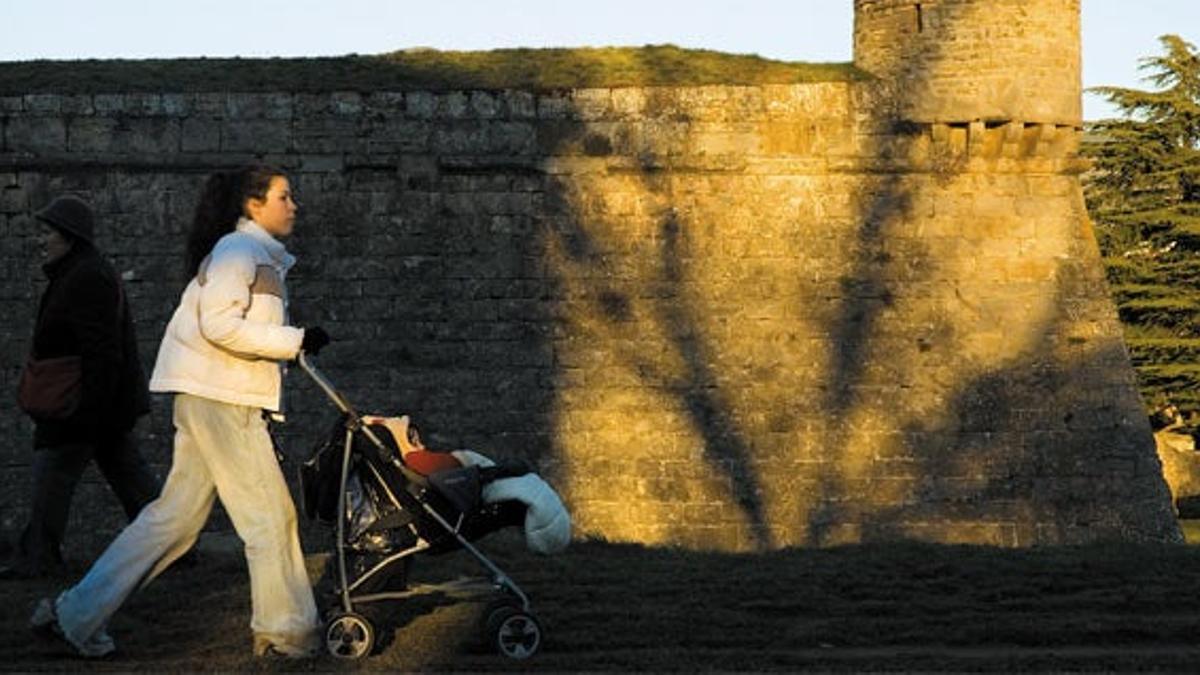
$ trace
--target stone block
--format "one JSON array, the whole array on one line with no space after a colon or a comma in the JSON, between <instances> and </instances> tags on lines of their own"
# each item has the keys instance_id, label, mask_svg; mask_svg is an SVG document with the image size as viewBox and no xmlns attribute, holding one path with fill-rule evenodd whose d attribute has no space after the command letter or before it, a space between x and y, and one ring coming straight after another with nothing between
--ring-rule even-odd
<instances>
[{"instance_id":1,"label":"stone block","mask_svg":"<svg viewBox=\"0 0 1200 675\"><path fill-rule=\"evenodd\" d=\"M380 121L372 121L366 132L367 151L371 154L382 153L402 153L406 154L427 152L430 148L431 126L428 122L398 118L388 118Z\"/></svg>"},{"instance_id":2,"label":"stone block","mask_svg":"<svg viewBox=\"0 0 1200 675\"><path fill-rule=\"evenodd\" d=\"M612 89L610 94L613 114L623 118L635 118L641 116L646 106L646 95L644 90L640 88L629 87Z\"/></svg>"},{"instance_id":3,"label":"stone block","mask_svg":"<svg viewBox=\"0 0 1200 675\"><path fill-rule=\"evenodd\" d=\"M473 116L473 112L470 105L470 98L468 92L458 91L451 91L438 96L437 114L441 117L453 120L458 119L465 119Z\"/></svg>"},{"instance_id":4,"label":"stone block","mask_svg":"<svg viewBox=\"0 0 1200 675\"><path fill-rule=\"evenodd\" d=\"M319 118L332 114L331 94L327 93L298 93L293 96L294 114L298 120Z\"/></svg>"},{"instance_id":5,"label":"stone block","mask_svg":"<svg viewBox=\"0 0 1200 675\"><path fill-rule=\"evenodd\" d=\"M67 150L66 135L66 126L63 119L56 117L38 117L21 116L10 118L4 128L4 146L9 152L31 153L37 155L47 153L60 153Z\"/></svg>"},{"instance_id":6,"label":"stone block","mask_svg":"<svg viewBox=\"0 0 1200 675\"><path fill-rule=\"evenodd\" d=\"M102 115L110 115L116 113L120 113L125 111L126 99L124 95L107 93L97 94L93 97L93 102L96 112Z\"/></svg>"},{"instance_id":7,"label":"stone block","mask_svg":"<svg viewBox=\"0 0 1200 675\"><path fill-rule=\"evenodd\" d=\"M299 157L299 171L310 173L316 173L320 174L329 173L337 173L343 171L345 166L345 162L343 156L339 154L326 154L322 155L306 155Z\"/></svg>"},{"instance_id":8,"label":"stone block","mask_svg":"<svg viewBox=\"0 0 1200 675\"><path fill-rule=\"evenodd\" d=\"M501 101L497 95L491 92L481 91L472 91L470 94L470 100L469 105L471 112L471 116L481 119L494 119L501 116L502 112Z\"/></svg>"},{"instance_id":9,"label":"stone block","mask_svg":"<svg viewBox=\"0 0 1200 675\"><path fill-rule=\"evenodd\" d=\"M566 96L559 94L543 94L538 97L537 102L537 118L544 120L552 120L565 119L573 117L573 110L572 101Z\"/></svg>"},{"instance_id":10,"label":"stone block","mask_svg":"<svg viewBox=\"0 0 1200 675\"><path fill-rule=\"evenodd\" d=\"M29 113L37 115L54 115L62 112L63 97L57 94L29 94L24 97L24 109Z\"/></svg>"},{"instance_id":11,"label":"stone block","mask_svg":"<svg viewBox=\"0 0 1200 675\"><path fill-rule=\"evenodd\" d=\"M535 118L537 114L537 99L532 93L518 90L505 90L500 97L505 116L510 119L517 120L525 120Z\"/></svg>"},{"instance_id":12,"label":"stone block","mask_svg":"<svg viewBox=\"0 0 1200 675\"><path fill-rule=\"evenodd\" d=\"M362 95L357 92L336 92L331 95L330 102L331 111L336 115L349 116L357 116L362 112L363 106Z\"/></svg>"},{"instance_id":13,"label":"stone block","mask_svg":"<svg viewBox=\"0 0 1200 675\"><path fill-rule=\"evenodd\" d=\"M439 125L432 131L431 148L433 152L439 155L479 155L488 153L489 143L488 128L483 124L476 122L458 122L452 125Z\"/></svg>"},{"instance_id":14,"label":"stone block","mask_svg":"<svg viewBox=\"0 0 1200 675\"><path fill-rule=\"evenodd\" d=\"M227 120L221 124L221 151L262 153L276 151L282 152L291 148L291 131L287 122L275 121L243 120Z\"/></svg>"},{"instance_id":15,"label":"stone block","mask_svg":"<svg viewBox=\"0 0 1200 675\"><path fill-rule=\"evenodd\" d=\"M365 150L366 142L364 135L365 121L354 117L297 117L291 124L292 143L291 150L302 154L349 153L358 153Z\"/></svg>"},{"instance_id":16,"label":"stone block","mask_svg":"<svg viewBox=\"0 0 1200 675\"><path fill-rule=\"evenodd\" d=\"M192 116L186 118L182 121L181 134L181 149L185 152L214 152L220 150L221 136L221 124L219 120Z\"/></svg>"},{"instance_id":17,"label":"stone block","mask_svg":"<svg viewBox=\"0 0 1200 675\"><path fill-rule=\"evenodd\" d=\"M118 118L92 117L88 118L77 118L71 123L70 151L83 153L92 152L126 154L136 154L145 157L171 155L180 152L181 131L179 120L161 117L149 118Z\"/></svg>"},{"instance_id":18,"label":"stone block","mask_svg":"<svg viewBox=\"0 0 1200 675\"><path fill-rule=\"evenodd\" d=\"M294 108L292 95L285 93L229 93L225 101L225 108L223 116L229 119L254 119L287 120L293 116Z\"/></svg>"},{"instance_id":19,"label":"stone block","mask_svg":"<svg viewBox=\"0 0 1200 675\"><path fill-rule=\"evenodd\" d=\"M525 122L494 122L488 125L488 132L487 151L493 154L502 155L527 155L532 154L536 146L536 138L533 126Z\"/></svg>"},{"instance_id":20,"label":"stone block","mask_svg":"<svg viewBox=\"0 0 1200 675\"><path fill-rule=\"evenodd\" d=\"M586 121L604 120L610 116L612 107L611 90L607 89L582 89L573 91L570 97L571 116Z\"/></svg>"},{"instance_id":21,"label":"stone block","mask_svg":"<svg viewBox=\"0 0 1200 675\"><path fill-rule=\"evenodd\" d=\"M102 152L109 151L112 146L118 123L116 119L108 117L102 118L82 118L74 120L70 127L70 135L69 150L73 152Z\"/></svg>"},{"instance_id":22,"label":"stone block","mask_svg":"<svg viewBox=\"0 0 1200 675\"><path fill-rule=\"evenodd\" d=\"M408 92L405 97L405 113L407 117L418 119L432 119L437 114L438 106L438 97L430 92L418 92Z\"/></svg>"},{"instance_id":23,"label":"stone block","mask_svg":"<svg viewBox=\"0 0 1200 675\"><path fill-rule=\"evenodd\" d=\"M13 173L0 173L0 213L9 214L25 214L31 206L29 199L29 189L17 181L17 175ZM9 228L17 228L17 223L13 221L9 223Z\"/></svg>"},{"instance_id":24,"label":"stone block","mask_svg":"<svg viewBox=\"0 0 1200 675\"><path fill-rule=\"evenodd\" d=\"M191 110L192 98L187 95L178 93L165 93L161 96L162 110L162 114L173 117L181 117L189 114Z\"/></svg>"},{"instance_id":25,"label":"stone block","mask_svg":"<svg viewBox=\"0 0 1200 675\"><path fill-rule=\"evenodd\" d=\"M213 119L222 119L227 113L227 107L229 94L222 92L206 92L188 95L186 99L190 115Z\"/></svg>"},{"instance_id":26,"label":"stone block","mask_svg":"<svg viewBox=\"0 0 1200 675\"><path fill-rule=\"evenodd\" d=\"M404 112L404 103L405 97L403 92L395 91L379 91L366 94L363 99L363 111L369 115L402 116Z\"/></svg>"},{"instance_id":27,"label":"stone block","mask_svg":"<svg viewBox=\"0 0 1200 675\"><path fill-rule=\"evenodd\" d=\"M124 95L124 99L120 111L135 116L155 116L163 114L162 99L161 94L151 93L133 93Z\"/></svg>"}]
</instances>

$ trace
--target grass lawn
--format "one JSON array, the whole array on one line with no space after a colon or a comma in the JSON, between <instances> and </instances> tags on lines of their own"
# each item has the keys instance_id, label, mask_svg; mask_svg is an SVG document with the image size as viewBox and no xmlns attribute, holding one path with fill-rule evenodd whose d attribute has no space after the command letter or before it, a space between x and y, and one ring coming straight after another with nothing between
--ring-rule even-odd
<instances>
[{"instance_id":1,"label":"grass lawn","mask_svg":"<svg viewBox=\"0 0 1200 675\"><path fill-rule=\"evenodd\" d=\"M540 91L594 87L788 84L865 79L866 75L849 63L782 62L751 55L682 48L671 45L652 45L641 47L510 49L472 51L406 50L383 54L330 57L257 59L217 58L0 62L0 95L13 96L43 93L78 94L111 93L255 92L404 91L412 90L513 89Z\"/></svg>"},{"instance_id":2,"label":"grass lawn","mask_svg":"<svg viewBox=\"0 0 1200 675\"><path fill-rule=\"evenodd\" d=\"M693 552L591 541L575 543L564 555L545 559L528 554L514 534L500 533L482 544L530 595L547 634L543 651L529 662L511 663L477 648L475 627L481 607L431 594L397 608L381 631L384 649L364 661L346 664L327 657L300 662L260 662L250 657L248 580L241 559L235 555L206 553L195 566L172 570L129 601L109 626L121 649L116 659L83 663L56 646L32 639L24 623L31 605L69 580L0 583L5 598L0 650L7 657L0 669L95 671L396 670L413 671L840 670L1040 671L1049 670L1195 670L1200 660L1200 615L1193 603L1200 594L1200 547L1115 545L1017 550L907 543L737 555ZM419 560L413 571L417 582L445 581L478 571L474 561L459 553Z\"/></svg>"}]
</instances>

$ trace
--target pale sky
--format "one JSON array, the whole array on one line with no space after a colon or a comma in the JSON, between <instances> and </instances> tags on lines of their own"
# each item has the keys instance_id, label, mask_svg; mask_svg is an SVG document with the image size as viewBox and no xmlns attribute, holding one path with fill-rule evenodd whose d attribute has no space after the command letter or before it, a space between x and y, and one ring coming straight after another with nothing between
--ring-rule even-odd
<instances>
[{"instance_id":1,"label":"pale sky","mask_svg":"<svg viewBox=\"0 0 1200 675\"><path fill-rule=\"evenodd\" d=\"M510 47L633 46L665 43L795 61L847 61L851 60L852 0L483 0L209 0L182 2L175 0L0 0L0 61L41 59L311 56L381 53L419 46L450 50L477 50ZM1139 80L1138 59L1159 53L1158 35L1175 32L1190 42L1200 43L1200 0L1083 0L1083 85L1149 86ZM1094 119L1112 114L1097 96L1084 95L1085 118Z\"/></svg>"}]
</instances>

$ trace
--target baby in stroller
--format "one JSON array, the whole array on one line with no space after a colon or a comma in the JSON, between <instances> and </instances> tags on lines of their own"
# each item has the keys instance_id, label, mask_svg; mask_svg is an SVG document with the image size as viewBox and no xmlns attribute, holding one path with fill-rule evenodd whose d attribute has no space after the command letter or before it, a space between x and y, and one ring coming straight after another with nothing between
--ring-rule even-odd
<instances>
[{"instance_id":1,"label":"baby in stroller","mask_svg":"<svg viewBox=\"0 0 1200 675\"><path fill-rule=\"evenodd\" d=\"M525 505L524 526L526 543L531 551L546 555L562 552L570 541L570 517L557 493L522 460L507 460L499 464L494 460L472 450L442 451L429 450L423 443L418 430L408 415L393 417L366 415L362 419L364 425L384 427L401 455L404 464L417 473L431 478L446 472L467 467L479 467L485 476L480 495L483 504L499 504L514 501Z\"/></svg>"},{"instance_id":2,"label":"baby in stroller","mask_svg":"<svg viewBox=\"0 0 1200 675\"><path fill-rule=\"evenodd\" d=\"M382 426L390 433L393 441L398 447L405 465L423 475L427 476L438 472L462 467L462 463L450 453L444 451L434 452L424 446L417 427L412 422L408 414L397 417L384 417L376 415L365 415L362 419L363 424L370 426Z\"/></svg>"}]
</instances>

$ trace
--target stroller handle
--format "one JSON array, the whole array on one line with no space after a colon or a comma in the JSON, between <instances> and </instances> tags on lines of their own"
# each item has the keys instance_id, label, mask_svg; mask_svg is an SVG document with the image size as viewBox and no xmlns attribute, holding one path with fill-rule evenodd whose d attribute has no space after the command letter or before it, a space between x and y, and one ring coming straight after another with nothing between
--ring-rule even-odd
<instances>
[{"instance_id":1,"label":"stroller handle","mask_svg":"<svg viewBox=\"0 0 1200 675\"><path fill-rule=\"evenodd\" d=\"M352 418L358 416L348 401L316 367L310 362L306 352L302 351L297 354L297 362L301 368L309 377L313 379L328 397L341 412L351 414Z\"/></svg>"},{"instance_id":2,"label":"stroller handle","mask_svg":"<svg viewBox=\"0 0 1200 675\"><path fill-rule=\"evenodd\" d=\"M297 354L296 362L307 375L314 380L336 407L341 412L347 416L347 427L354 430L361 430L364 435L372 441L379 450L390 456L390 452L380 438L368 427L362 424L362 418L349 402L316 367L305 352L301 351ZM401 459L400 464L404 466Z\"/></svg>"}]
</instances>

